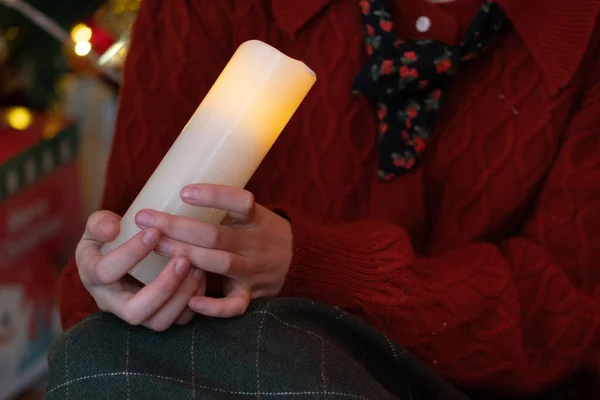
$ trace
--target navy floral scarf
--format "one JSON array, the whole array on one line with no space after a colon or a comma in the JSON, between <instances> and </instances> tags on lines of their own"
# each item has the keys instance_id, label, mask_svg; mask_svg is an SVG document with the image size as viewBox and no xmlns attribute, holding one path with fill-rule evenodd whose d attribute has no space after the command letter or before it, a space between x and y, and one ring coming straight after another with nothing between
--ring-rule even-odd
<instances>
[{"instance_id":1,"label":"navy floral scarf","mask_svg":"<svg viewBox=\"0 0 600 400\"><path fill-rule=\"evenodd\" d=\"M461 43L457 45L450 45L438 40L401 41L396 36L386 0L359 0L365 32L366 49L370 59L355 79L353 87L354 91L377 100L378 131L380 142L379 178L389 181L416 168L434 127L448 78L454 74L460 63L472 59L492 42L507 21L506 14L498 4L489 0L484 3L468 29Z\"/></svg>"}]
</instances>

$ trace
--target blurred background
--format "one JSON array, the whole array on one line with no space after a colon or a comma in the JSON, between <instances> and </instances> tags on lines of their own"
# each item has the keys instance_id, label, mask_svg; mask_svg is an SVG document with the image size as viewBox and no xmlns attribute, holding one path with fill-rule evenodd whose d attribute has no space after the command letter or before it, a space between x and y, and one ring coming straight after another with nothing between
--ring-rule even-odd
<instances>
[{"instance_id":1,"label":"blurred background","mask_svg":"<svg viewBox=\"0 0 600 400\"><path fill-rule=\"evenodd\" d=\"M104 172L110 148L116 114L121 69L127 54L129 32L141 0L0 0L0 399L42 399L47 366L46 353L61 330L55 293L60 271L72 254L88 214L98 207L103 186Z\"/></svg>"}]
</instances>

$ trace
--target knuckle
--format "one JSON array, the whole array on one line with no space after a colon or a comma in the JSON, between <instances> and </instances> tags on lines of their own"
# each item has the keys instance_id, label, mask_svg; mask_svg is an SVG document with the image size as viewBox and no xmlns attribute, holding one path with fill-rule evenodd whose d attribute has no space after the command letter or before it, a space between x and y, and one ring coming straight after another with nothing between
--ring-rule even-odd
<instances>
[{"instance_id":1,"label":"knuckle","mask_svg":"<svg viewBox=\"0 0 600 400\"><path fill-rule=\"evenodd\" d=\"M160 229L167 232L171 232L176 228L175 217L168 215L161 215L156 218L156 226Z\"/></svg>"},{"instance_id":2,"label":"knuckle","mask_svg":"<svg viewBox=\"0 0 600 400\"><path fill-rule=\"evenodd\" d=\"M79 242L76 248L75 253L75 263L80 271L83 267L85 256L86 251L84 246L82 242Z\"/></svg>"},{"instance_id":3,"label":"knuckle","mask_svg":"<svg viewBox=\"0 0 600 400\"><path fill-rule=\"evenodd\" d=\"M254 194L248 191L244 191L244 196L242 202L242 211L245 213L251 213L255 205L255 198Z\"/></svg>"},{"instance_id":4,"label":"knuckle","mask_svg":"<svg viewBox=\"0 0 600 400\"><path fill-rule=\"evenodd\" d=\"M222 235L221 231L219 227L215 225L211 225L207 224L204 234L206 243L208 248L214 248L218 247L222 239Z\"/></svg>"},{"instance_id":5,"label":"knuckle","mask_svg":"<svg viewBox=\"0 0 600 400\"><path fill-rule=\"evenodd\" d=\"M202 203L207 204L215 204L218 200L218 195L217 188L213 186L206 186L200 191L199 192L199 198Z\"/></svg>"},{"instance_id":6,"label":"knuckle","mask_svg":"<svg viewBox=\"0 0 600 400\"><path fill-rule=\"evenodd\" d=\"M255 268L251 268L251 264L248 260L247 258L241 257L236 257L235 260L235 267L238 271L248 273L249 269L253 269Z\"/></svg>"},{"instance_id":7,"label":"knuckle","mask_svg":"<svg viewBox=\"0 0 600 400\"><path fill-rule=\"evenodd\" d=\"M81 280L83 284L87 287L91 285L95 267L91 261L91 251L88 247L88 249L79 249L76 252L75 260L78 272Z\"/></svg>"},{"instance_id":8,"label":"knuckle","mask_svg":"<svg viewBox=\"0 0 600 400\"><path fill-rule=\"evenodd\" d=\"M166 331L169 327L169 326L163 323L154 323L149 325L149 328L154 331L158 332L162 332Z\"/></svg>"},{"instance_id":9,"label":"knuckle","mask_svg":"<svg viewBox=\"0 0 600 400\"><path fill-rule=\"evenodd\" d=\"M184 257L189 258L192 252L189 245L179 242L176 242L172 243L172 257Z\"/></svg>"},{"instance_id":10,"label":"knuckle","mask_svg":"<svg viewBox=\"0 0 600 400\"><path fill-rule=\"evenodd\" d=\"M214 312L214 317L217 318L224 318L228 317L230 313L228 311L226 308L221 307L221 308L216 309ZM232 317L234 316L232 315L231 315Z\"/></svg>"},{"instance_id":11,"label":"knuckle","mask_svg":"<svg viewBox=\"0 0 600 400\"><path fill-rule=\"evenodd\" d=\"M132 309L128 307L125 307L120 317L122 319L127 323L133 326L137 326L141 324L143 322L139 314Z\"/></svg>"},{"instance_id":12,"label":"knuckle","mask_svg":"<svg viewBox=\"0 0 600 400\"><path fill-rule=\"evenodd\" d=\"M235 304L237 305L233 305L228 309L224 309L220 310L220 317L237 317L242 315L245 313L246 307L242 304Z\"/></svg>"},{"instance_id":13,"label":"knuckle","mask_svg":"<svg viewBox=\"0 0 600 400\"><path fill-rule=\"evenodd\" d=\"M246 311L248 307L248 303L247 302L245 303L240 303L234 310L234 314L235 316L239 316L243 315Z\"/></svg>"},{"instance_id":14,"label":"knuckle","mask_svg":"<svg viewBox=\"0 0 600 400\"><path fill-rule=\"evenodd\" d=\"M93 287L94 283L91 278L87 275L90 275L86 273L81 269L78 269L78 274L82 284L88 291Z\"/></svg>"},{"instance_id":15,"label":"knuckle","mask_svg":"<svg viewBox=\"0 0 600 400\"><path fill-rule=\"evenodd\" d=\"M90 260L93 260L93 257L95 253L95 249L88 247L82 246L78 246L78 248L76 252L76 260L77 264L83 266L81 267L86 267L87 264L91 264Z\"/></svg>"},{"instance_id":16,"label":"knuckle","mask_svg":"<svg viewBox=\"0 0 600 400\"><path fill-rule=\"evenodd\" d=\"M194 316L195 315L191 312L186 312L183 316L179 318L176 322L177 325L185 325L189 324L192 320Z\"/></svg>"},{"instance_id":17,"label":"knuckle","mask_svg":"<svg viewBox=\"0 0 600 400\"><path fill-rule=\"evenodd\" d=\"M149 320L145 326L150 329L157 332L163 332L167 330L171 325L169 321L165 320L164 318L154 317Z\"/></svg>"},{"instance_id":18,"label":"knuckle","mask_svg":"<svg viewBox=\"0 0 600 400\"><path fill-rule=\"evenodd\" d=\"M223 258L222 263L222 273L226 275L227 274L228 274L233 270L233 266L234 262L232 253L224 252L222 258Z\"/></svg>"},{"instance_id":19,"label":"knuckle","mask_svg":"<svg viewBox=\"0 0 600 400\"><path fill-rule=\"evenodd\" d=\"M97 265L91 267L93 272L93 277L95 281L102 285L106 285L111 284L113 279L108 272L108 268L103 268L104 264L100 263L95 264Z\"/></svg>"},{"instance_id":20,"label":"knuckle","mask_svg":"<svg viewBox=\"0 0 600 400\"><path fill-rule=\"evenodd\" d=\"M166 293L171 294L175 292L178 286L178 282L173 279L163 279L162 281L158 283L157 287L157 291L161 292L162 293Z\"/></svg>"},{"instance_id":21,"label":"knuckle","mask_svg":"<svg viewBox=\"0 0 600 400\"><path fill-rule=\"evenodd\" d=\"M169 215L167 215L159 214L154 217L154 227L159 230L165 232L169 232L172 230L173 226L173 217Z\"/></svg>"}]
</instances>

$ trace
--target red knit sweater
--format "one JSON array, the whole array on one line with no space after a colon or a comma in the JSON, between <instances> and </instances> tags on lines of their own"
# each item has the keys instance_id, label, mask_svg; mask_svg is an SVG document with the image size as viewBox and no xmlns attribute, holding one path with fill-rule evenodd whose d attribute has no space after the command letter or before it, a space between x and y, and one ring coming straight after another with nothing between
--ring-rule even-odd
<instances>
[{"instance_id":1,"label":"red knit sweater","mask_svg":"<svg viewBox=\"0 0 600 400\"><path fill-rule=\"evenodd\" d=\"M126 67L115 141L109 168L103 208L123 214L240 43L257 37L306 62L316 73L319 80L248 186L261 204L283 208L291 218L295 243L293 263L282 295L301 296L336 305L363 317L457 384L505 388L512 391L531 391L557 381L582 368L594 368L600 356L600 75L598 16L600 0L501 0L513 25L487 52L463 67L455 77L421 167L389 184L376 179L377 149L374 104L350 92L353 79L365 60L358 0L145 0L141 6ZM478 8L478 0L458 0L455 5L433 6L424 1L402 0L396 4L396 25L404 39L435 38L455 43ZM61 294L62 317L67 328L97 309L80 282L74 263L65 270ZM423 14L433 22L428 32L418 33L414 21Z\"/></svg>"}]
</instances>

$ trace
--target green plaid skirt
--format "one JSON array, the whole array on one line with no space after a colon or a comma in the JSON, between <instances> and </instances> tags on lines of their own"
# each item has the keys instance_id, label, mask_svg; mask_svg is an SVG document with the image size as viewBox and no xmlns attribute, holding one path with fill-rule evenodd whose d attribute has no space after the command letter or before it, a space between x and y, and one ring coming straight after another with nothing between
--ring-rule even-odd
<instances>
[{"instance_id":1,"label":"green plaid skirt","mask_svg":"<svg viewBox=\"0 0 600 400\"><path fill-rule=\"evenodd\" d=\"M46 394L48 400L101 399L351 399L359 400L394 399L412 400L429 399L466 399L464 395L429 369L405 350L371 327L338 309L301 299L261 299L253 303L247 313L239 318L222 320L198 318L187 326L175 326L165 332L156 333L141 327L130 326L110 314L95 314L64 333L50 353L50 379Z\"/></svg>"}]
</instances>

